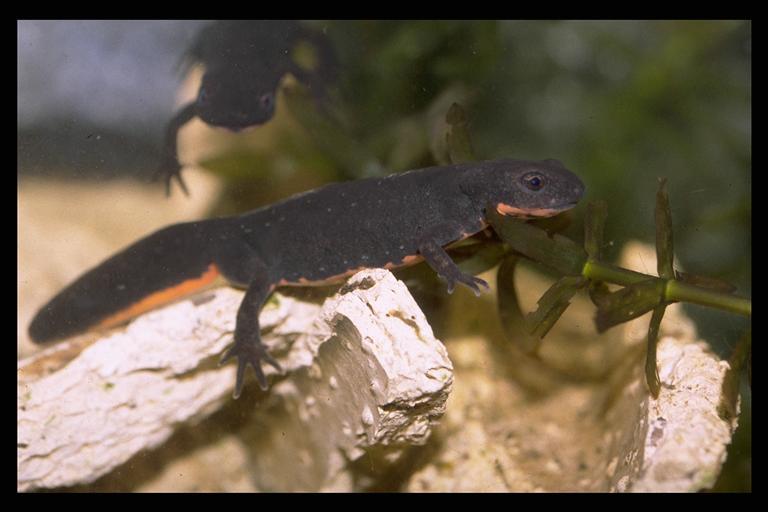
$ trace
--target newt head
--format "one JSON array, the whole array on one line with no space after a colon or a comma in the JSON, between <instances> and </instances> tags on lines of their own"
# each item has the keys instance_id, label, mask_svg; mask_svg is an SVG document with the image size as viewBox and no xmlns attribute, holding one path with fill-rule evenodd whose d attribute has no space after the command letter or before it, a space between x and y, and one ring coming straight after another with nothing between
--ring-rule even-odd
<instances>
[{"instance_id":1,"label":"newt head","mask_svg":"<svg viewBox=\"0 0 768 512\"><path fill-rule=\"evenodd\" d=\"M251 65L251 70L247 71L240 69L236 72L221 71L205 73L195 103L196 115L207 124L235 131L265 123L273 117L275 111L276 91L281 77L257 65Z\"/></svg>"},{"instance_id":2,"label":"newt head","mask_svg":"<svg viewBox=\"0 0 768 512\"><path fill-rule=\"evenodd\" d=\"M574 207L583 196L585 187L581 180L557 160L527 161L506 159L489 162L480 162L468 165L461 183L461 188L479 208L485 208L487 204L495 205L497 212L503 215L527 218L550 217Z\"/></svg>"}]
</instances>

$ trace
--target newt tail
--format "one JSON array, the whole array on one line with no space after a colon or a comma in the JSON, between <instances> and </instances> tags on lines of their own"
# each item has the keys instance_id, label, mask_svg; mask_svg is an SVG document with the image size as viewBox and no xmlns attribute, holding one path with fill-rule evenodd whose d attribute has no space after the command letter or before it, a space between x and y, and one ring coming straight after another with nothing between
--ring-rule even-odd
<instances>
[{"instance_id":1,"label":"newt tail","mask_svg":"<svg viewBox=\"0 0 768 512\"><path fill-rule=\"evenodd\" d=\"M211 283L221 274L211 256L200 248L206 246L200 238L204 223L175 224L163 229L125 249L83 275L58 294L37 313L29 327L29 334L35 343L45 343L77 334L87 330L114 327L143 313L198 291Z\"/></svg>"}]
</instances>

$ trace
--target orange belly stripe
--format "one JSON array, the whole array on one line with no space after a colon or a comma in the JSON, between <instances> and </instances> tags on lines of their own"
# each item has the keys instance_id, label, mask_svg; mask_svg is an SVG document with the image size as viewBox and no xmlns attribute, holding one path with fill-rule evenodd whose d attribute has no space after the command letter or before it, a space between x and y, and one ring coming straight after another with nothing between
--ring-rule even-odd
<instances>
[{"instance_id":1,"label":"orange belly stripe","mask_svg":"<svg viewBox=\"0 0 768 512\"><path fill-rule=\"evenodd\" d=\"M347 271L343 273L320 280L313 281L302 277L295 281L289 281L282 278L277 284L277 286L326 286L338 283L360 271L371 268L384 268L390 270L397 269L413 265L424 260L421 255L409 255L404 257L400 263L387 263L382 267L371 267L361 266Z\"/></svg>"},{"instance_id":2,"label":"orange belly stripe","mask_svg":"<svg viewBox=\"0 0 768 512\"><path fill-rule=\"evenodd\" d=\"M198 277L184 281L176 285L156 292L149 295L143 299L105 318L97 324L96 328L109 328L120 324L150 310L158 307L195 292L214 281L220 274L219 270L215 264L211 264L203 274Z\"/></svg>"}]
</instances>

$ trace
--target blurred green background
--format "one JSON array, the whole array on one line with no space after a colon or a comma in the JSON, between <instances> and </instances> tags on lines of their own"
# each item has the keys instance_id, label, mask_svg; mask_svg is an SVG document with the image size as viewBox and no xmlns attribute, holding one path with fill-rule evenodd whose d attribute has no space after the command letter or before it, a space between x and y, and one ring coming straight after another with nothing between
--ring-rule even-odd
<instances>
[{"instance_id":1,"label":"blurred green background","mask_svg":"<svg viewBox=\"0 0 768 512\"><path fill-rule=\"evenodd\" d=\"M737 285L741 294L750 295L751 141L751 27L747 21L649 22L314 22L331 38L339 54L340 72L336 101L327 116L315 111L311 102L291 88L288 112L301 122L302 130L290 125L271 135L271 144L256 148L245 145L203 161L204 166L231 179L282 181L283 175L290 175L290 188L300 191L307 187L295 174L311 166L310 182L364 177L436 164L431 140L452 101L459 101L468 113L477 158L511 157L532 159L557 158L581 176L587 185L587 199L607 199L610 215L605 239L614 241L606 253L617 254L621 242L631 237L652 241L654 196L658 177L667 176L674 217L676 250L682 266L688 271L723 278ZM231 209L248 209L284 196L284 188L258 186Z\"/></svg>"},{"instance_id":2,"label":"blurred green background","mask_svg":"<svg viewBox=\"0 0 768 512\"><path fill-rule=\"evenodd\" d=\"M680 267L689 272L725 279L738 287L738 294L751 297L751 22L743 21L554 22L550 21L316 21L306 23L324 32L337 50L340 73L329 104L319 109L308 93L294 84L287 84L274 121L250 134L230 134L220 149L197 162L226 180L225 192L212 214L227 214L255 208L326 182L391 173L436 164L440 158L439 136L447 109L454 100L465 108L477 158L559 159L586 182L587 200L604 199L608 204L605 257L614 258L629 238L654 243L654 203L658 177L667 177L675 232L675 248ZM740 427L716 490L751 491L751 394L745 382ZM694 306L685 306L700 332L720 355L726 357L749 324L744 318ZM566 234L582 241L583 202ZM153 168L138 173L149 177Z\"/></svg>"}]
</instances>

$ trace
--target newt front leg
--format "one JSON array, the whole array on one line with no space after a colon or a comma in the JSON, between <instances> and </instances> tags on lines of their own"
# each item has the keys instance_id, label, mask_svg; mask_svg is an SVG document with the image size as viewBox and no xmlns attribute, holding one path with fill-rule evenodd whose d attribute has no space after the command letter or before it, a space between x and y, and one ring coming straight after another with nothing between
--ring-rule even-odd
<instances>
[{"instance_id":1,"label":"newt front leg","mask_svg":"<svg viewBox=\"0 0 768 512\"><path fill-rule=\"evenodd\" d=\"M479 286L483 286L487 290L490 288L487 282L481 279L462 272L456 264L446 252L437 234L443 231L457 230L454 226L447 224L446 225L438 227L435 233L424 237L419 245L419 252L427 263L438 275L441 278L447 282L448 289L448 293L452 293L457 283L462 283L474 291L475 295L479 296L481 291Z\"/></svg>"},{"instance_id":2,"label":"newt front leg","mask_svg":"<svg viewBox=\"0 0 768 512\"><path fill-rule=\"evenodd\" d=\"M156 171L153 180L163 179L166 190L166 196L170 196L170 189L172 180L176 179L180 187L186 196L190 195L181 175L182 166L178 159L178 150L177 143L178 133L182 126L191 120L196 116L195 102L192 102L181 109L167 125L162 151L162 158L160 166Z\"/></svg>"}]
</instances>

